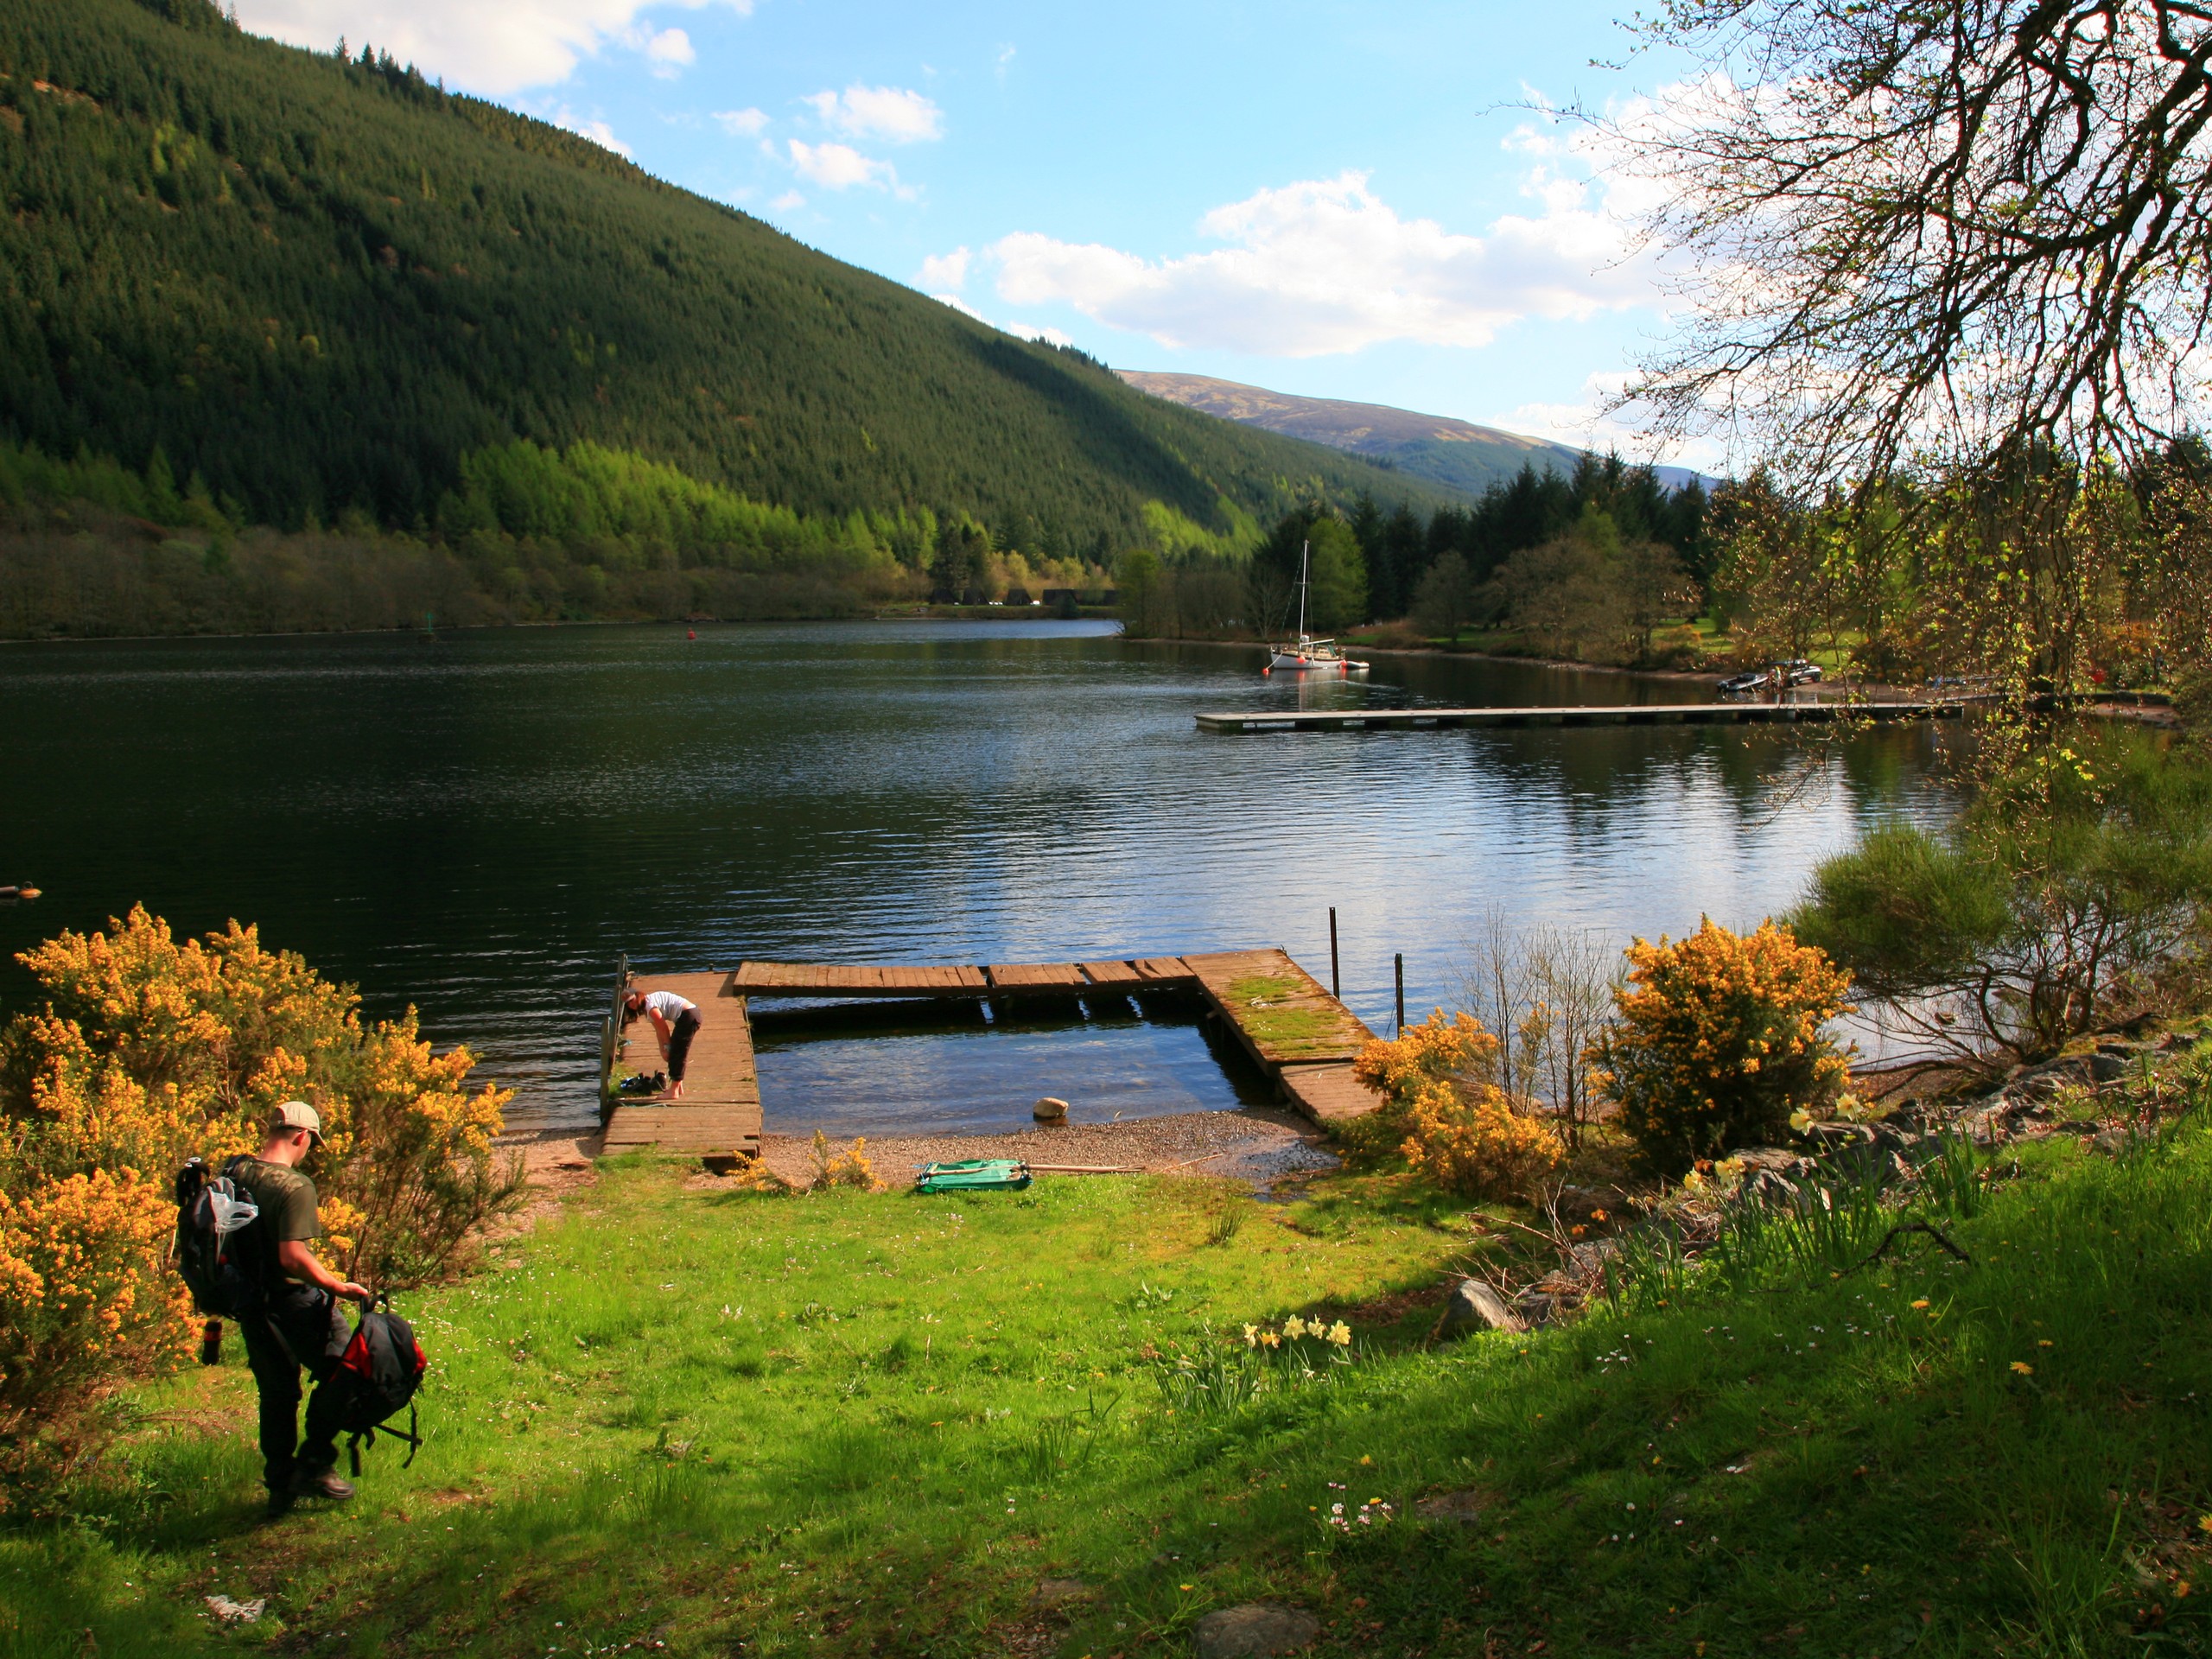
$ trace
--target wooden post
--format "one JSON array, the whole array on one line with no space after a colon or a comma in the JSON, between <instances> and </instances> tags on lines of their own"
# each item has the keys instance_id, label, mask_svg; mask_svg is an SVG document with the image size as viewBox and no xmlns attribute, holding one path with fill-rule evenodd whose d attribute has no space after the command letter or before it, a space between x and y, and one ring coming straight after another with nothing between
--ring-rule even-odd
<instances>
[{"instance_id":1,"label":"wooden post","mask_svg":"<svg viewBox=\"0 0 2212 1659\"><path fill-rule=\"evenodd\" d=\"M622 1016L630 973L626 953L618 954L612 1000L607 1015L603 1022L599 1087L602 1110L610 1094L613 1070L620 1052Z\"/></svg>"},{"instance_id":2,"label":"wooden post","mask_svg":"<svg viewBox=\"0 0 2212 1659\"><path fill-rule=\"evenodd\" d=\"M1337 909L1332 906L1329 909L1329 926L1331 948L1332 995L1341 1000Z\"/></svg>"},{"instance_id":3,"label":"wooden post","mask_svg":"<svg viewBox=\"0 0 2212 1659\"><path fill-rule=\"evenodd\" d=\"M1404 990L1403 960L1402 953L1396 953L1395 958L1396 1029L1393 1035L1402 1037L1406 1021Z\"/></svg>"}]
</instances>

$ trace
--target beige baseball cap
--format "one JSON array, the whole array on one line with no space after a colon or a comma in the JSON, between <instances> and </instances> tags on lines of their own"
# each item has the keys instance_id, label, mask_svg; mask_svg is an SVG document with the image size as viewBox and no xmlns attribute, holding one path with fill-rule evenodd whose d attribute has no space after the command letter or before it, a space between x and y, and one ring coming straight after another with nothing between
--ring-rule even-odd
<instances>
[{"instance_id":1,"label":"beige baseball cap","mask_svg":"<svg viewBox=\"0 0 2212 1659\"><path fill-rule=\"evenodd\" d=\"M320 1116L315 1108L302 1101L294 1100L283 1103L276 1107L271 1115L269 1126L272 1131L279 1129L306 1129L317 1145L321 1141L322 1135Z\"/></svg>"}]
</instances>

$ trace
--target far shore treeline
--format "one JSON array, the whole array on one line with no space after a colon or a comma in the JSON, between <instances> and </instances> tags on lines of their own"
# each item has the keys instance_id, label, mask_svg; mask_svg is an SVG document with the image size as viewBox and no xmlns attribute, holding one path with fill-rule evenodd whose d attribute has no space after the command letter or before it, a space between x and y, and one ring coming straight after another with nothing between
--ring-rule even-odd
<instances>
[{"instance_id":1,"label":"far shore treeline","mask_svg":"<svg viewBox=\"0 0 2212 1659\"><path fill-rule=\"evenodd\" d=\"M1023 546L969 516L918 509L812 515L759 502L643 456L581 441L561 451L521 440L473 451L428 519L410 531L385 528L359 509L293 531L239 522L194 474L181 482L158 447L143 472L91 453L57 461L29 446L0 442L0 637L27 638L221 632L333 631L565 620L837 617L893 601L1097 603L1120 582L1134 632L1187 635L1250 633L1281 625L1307 542L1313 545L1313 622L1333 628L1435 609L1440 577L1472 590L1533 550L1579 537L1614 556L1658 560L1689 595L1709 575L1706 493L1694 483L1668 493L1648 468L1590 458L1570 478L1528 467L1471 505L1387 510L1364 492L1341 504L1319 496L1263 526L1239 513L1229 535L1213 535L1157 501L1147 505L1135 543L1070 555L1041 537Z\"/></svg>"}]
</instances>

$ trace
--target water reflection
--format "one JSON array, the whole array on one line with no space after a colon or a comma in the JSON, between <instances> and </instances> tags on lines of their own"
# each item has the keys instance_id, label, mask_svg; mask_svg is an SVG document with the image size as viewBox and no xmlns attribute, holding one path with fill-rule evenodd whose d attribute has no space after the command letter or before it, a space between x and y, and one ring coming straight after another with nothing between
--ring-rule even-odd
<instances>
[{"instance_id":1,"label":"water reflection","mask_svg":"<svg viewBox=\"0 0 2212 1659\"><path fill-rule=\"evenodd\" d=\"M1373 703L1602 703L1704 698L1696 684L1442 658L1377 658L1369 680L1313 687L1260 677L1257 650L1124 643L1095 623L897 623L735 627L521 630L453 635L14 647L0 652L0 749L18 786L0 811L0 880L36 880L49 898L0 914L0 949L11 954L61 926L95 926L138 899L192 931L239 916L361 989L376 1013L416 1002L435 1036L470 1041L532 1113L575 1121L588 1114L594 1015L614 954L669 969L728 967L747 956L890 961L1046 960L1278 944L1321 969L1330 905L1341 912L1346 999L1370 1022L1389 1023L1391 952L1403 950L1414 1007L1448 995L1459 946L1493 902L1517 920L1584 923L1620 938L1694 928L1700 913L1745 925L1794 899L1808 864L1878 818L1943 810L1927 730L1889 728L1838 740L1777 728L1657 728L1215 736L1192 728L1199 709ZM912 1100L1028 1099L1071 1033L989 1032L963 1051L906 1037ZM1178 1076L1209 1103L1231 1103L1233 1084L1205 1082L1199 1033L1100 1028L1094 1077ZM868 1070L843 1039L790 1044L763 1077L795 1116L867 1099ZM10 960L0 995L19 1007L27 982ZM1776 781L1809 766L1811 777L1785 796Z\"/></svg>"}]
</instances>

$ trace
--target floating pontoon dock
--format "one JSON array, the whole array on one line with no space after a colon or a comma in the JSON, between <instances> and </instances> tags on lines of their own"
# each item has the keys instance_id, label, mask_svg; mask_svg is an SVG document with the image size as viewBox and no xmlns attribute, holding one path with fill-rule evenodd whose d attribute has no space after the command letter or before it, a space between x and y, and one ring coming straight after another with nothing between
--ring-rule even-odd
<instances>
[{"instance_id":1,"label":"floating pontoon dock","mask_svg":"<svg viewBox=\"0 0 2212 1659\"><path fill-rule=\"evenodd\" d=\"M1374 1033L1284 951L1273 949L1071 963L904 966L747 962L728 973L639 976L633 982L640 990L672 990L699 1005L702 1020L681 1100L631 1099L606 1092L629 1041L628 1070L649 1072L660 1067L650 1027L640 1021L624 1037L620 1022L623 969L602 1039L602 1096L607 1104L607 1151L652 1146L677 1153L757 1152L763 1118L747 1007L752 998L967 1000L1120 995L1154 989L1179 989L1199 995L1294 1108L1318 1123L1362 1114L1380 1103L1352 1077L1352 1060Z\"/></svg>"},{"instance_id":2,"label":"floating pontoon dock","mask_svg":"<svg viewBox=\"0 0 2212 1659\"><path fill-rule=\"evenodd\" d=\"M1864 721L1888 723L1963 718L1967 704L1956 701L1926 702L1657 704L1544 708L1380 708L1312 711L1201 713L1194 716L1198 729L1216 733L1241 733L1465 728L1808 723Z\"/></svg>"}]
</instances>

